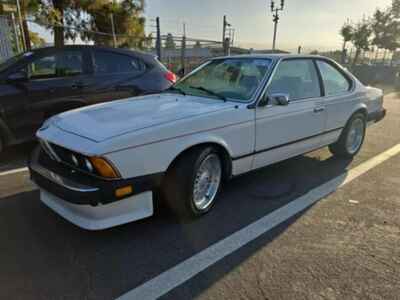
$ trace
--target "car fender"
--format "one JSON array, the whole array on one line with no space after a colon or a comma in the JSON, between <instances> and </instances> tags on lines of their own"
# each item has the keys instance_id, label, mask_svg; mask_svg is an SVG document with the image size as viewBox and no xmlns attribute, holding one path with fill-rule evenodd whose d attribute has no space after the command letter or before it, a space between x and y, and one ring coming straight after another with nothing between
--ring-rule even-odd
<instances>
[{"instance_id":1,"label":"car fender","mask_svg":"<svg viewBox=\"0 0 400 300\"><path fill-rule=\"evenodd\" d=\"M234 152L231 145L220 135L213 133L207 132L179 138L170 139L156 143L152 143L138 147L131 148L116 152L106 154L105 157L115 165L123 178L130 178L138 176L149 175L157 173L162 173L166 172L175 159L184 152L193 147L206 144L214 144L224 148L230 157L233 157Z\"/></svg>"},{"instance_id":2,"label":"car fender","mask_svg":"<svg viewBox=\"0 0 400 300\"><path fill-rule=\"evenodd\" d=\"M356 104L350 112L349 116L347 120L348 121L355 113L360 111L364 113L367 118L368 114L368 109L367 105L363 102L360 102Z\"/></svg>"}]
</instances>

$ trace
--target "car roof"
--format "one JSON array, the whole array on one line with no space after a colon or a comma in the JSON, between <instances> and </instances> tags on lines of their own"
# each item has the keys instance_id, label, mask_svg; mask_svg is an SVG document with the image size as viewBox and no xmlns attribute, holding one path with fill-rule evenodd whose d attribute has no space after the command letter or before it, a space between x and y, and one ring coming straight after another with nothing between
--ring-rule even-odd
<instances>
[{"instance_id":1,"label":"car roof","mask_svg":"<svg viewBox=\"0 0 400 300\"><path fill-rule=\"evenodd\" d=\"M291 58L316 58L325 59L329 60L329 58L323 56L317 55L312 55L294 54L279 53L275 54L249 54L237 55L225 56L214 58L215 59L223 59L242 58L244 59L249 58L270 59L275 61L277 60Z\"/></svg>"},{"instance_id":2,"label":"car roof","mask_svg":"<svg viewBox=\"0 0 400 300\"><path fill-rule=\"evenodd\" d=\"M143 52L142 51L134 50L119 48L115 48L102 46L86 45L66 45L59 49L62 49L60 50L77 49L85 49L102 50L109 51L122 54L131 55L148 58L155 57L154 55ZM45 47L41 48L35 49L31 51L37 53L44 52L52 50L57 49L56 47Z\"/></svg>"}]
</instances>

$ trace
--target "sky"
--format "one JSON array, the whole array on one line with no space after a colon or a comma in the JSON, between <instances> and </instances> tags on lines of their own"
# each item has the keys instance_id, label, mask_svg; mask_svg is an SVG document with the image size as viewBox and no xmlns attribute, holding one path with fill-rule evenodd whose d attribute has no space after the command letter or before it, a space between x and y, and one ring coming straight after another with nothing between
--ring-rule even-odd
<instances>
[{"instance_id":1,"label":"sky","mask_svg":"<svg viewBox=\"0 0 400 300\"><path fill-rule=\"evenodd\" d=\"M182 22L186 23L187 37L222 40L222 20L224 13L235 29L235 45L248 48L263 49L270 49L272 45L273 27L272 16L270 10L270 0L146 0L145 14L148 18L146 28L147 32L155 31L153 20L156 16L160 16L162 35L170 32L176 34L182 34ZM340 49L342 44L339 32L341 26L348 18L354 21L360 20L365 16L371 16L376 8L385 8L391 4L391 0L285 0L285 10L281 13L278 28L277 48L288 50L296 49L300 44L304 49L313 50L327 50ZM275 1L278 5L280 0Z\"/></svg>"},{"instance_id":2,"label":"sky","mask_svg":"<svg viewBox=\"0 0 400 300\"><path fill-rule=\"evenodd\" d=\"M150 33L155 31L155 17L160 16L162 34L172 33L178 35L182 35L183 29L183 23L186 23L187 36L193 38L216 40L222 41L222 31L223 15L227 16L229 22L235 29L235 46L258 49L272 49L273 28L272 15L270 11L270 0L145 0L146 32ZM342 41L338 31L348 18L355 22L372 15L376 8L387 8L393 0L285 0L285 6L284 11L280 13L280 21L278 27L277 48L294 52L300 44L304 52L315 50L322 51L340 49L342 45ZM30 29L41 34L47 41L51 42L52 38L49 32L30 22ZM276 4L280 4L280 0L275 0Z\"/></svg>"}]
</instances>

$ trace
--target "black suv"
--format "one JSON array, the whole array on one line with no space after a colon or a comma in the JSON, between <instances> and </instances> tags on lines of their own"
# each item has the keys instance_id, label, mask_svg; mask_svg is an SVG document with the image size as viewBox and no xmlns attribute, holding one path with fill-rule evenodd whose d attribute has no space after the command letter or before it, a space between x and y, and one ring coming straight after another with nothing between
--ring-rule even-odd
<instances>
[{"instance_id":1,"label":"black suv","mask_svg":"<svg viewBox=\"0 0 400 300\"><path fill-rule=\"evenodd\" d=\"M16 56L0 64L0 152L4 146L18 143L32 139L36 131L47 118L57 113L87 105L140 95L160 92L170 87L176 80L175 74L169 71L152 55L127 50L106 48L91 46L67 46L63 48L45 48L36 50Z\"/></svg>"}]
</instances>

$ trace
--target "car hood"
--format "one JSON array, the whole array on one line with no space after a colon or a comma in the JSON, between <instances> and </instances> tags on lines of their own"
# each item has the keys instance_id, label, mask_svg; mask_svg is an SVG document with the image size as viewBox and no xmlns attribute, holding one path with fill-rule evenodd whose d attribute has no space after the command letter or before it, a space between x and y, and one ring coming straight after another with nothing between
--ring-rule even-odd
<instances>
[{"instance_id":1,"label":"car hood","mask_svg":"<svg viewBox=\"0 0 400 300\"><path fill-rule=\"evenodd\" d=\"M60 129L86 138L96 142L100 142L114 137L151 127L158 126L175 121L198 116L233 107L235 104L231 102L224 102L217 99L213 99L202 97L187 96L172 94L159 94L154 95L132 98L105 103L74 110L63 113L52 118L50 122Z\"/></svg>"}]
</instances>

